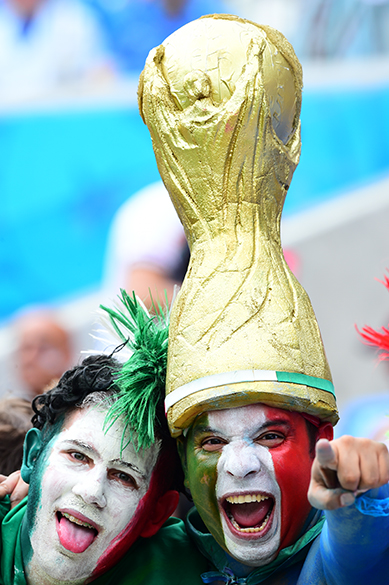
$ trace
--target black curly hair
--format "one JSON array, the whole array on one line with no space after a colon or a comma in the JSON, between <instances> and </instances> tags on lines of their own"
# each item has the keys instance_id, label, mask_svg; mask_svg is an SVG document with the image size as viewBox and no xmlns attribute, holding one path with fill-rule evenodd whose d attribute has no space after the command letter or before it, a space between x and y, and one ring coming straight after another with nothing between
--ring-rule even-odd
<instances>
[{"instance_id":1,"label":"black curly hair","mask_svg":"<svg viewBox=\"0 0 389 585\"><path fill-rule=\"evenodd\" d=\"M119 393L119 388L116 384L116 380L121 373L122 364L111 355L98 354L87 357L80 364L65 372L60 379L56 387L44 394L36 396L32 403L33 414L32 425L45 433L45 445L49 441L54 430L55 423L73 410L81 407L85 399L94 393L105 394L108 399L115 400ZM166 420L164 416L162 420L155 420L156 432L156 438L162 440L160 456L157 464L158 468L164 469L163 475L160 479L160 490L175 489L184 493L183 476L177 453L175 442L169 434Z\"/></svg>"},{"instance_id":2,"label":"black curly hair","mask_svg":"<svg viewBox=\"0 0 389 585\"><path fill-rule=\"evenodd\" d=\"M32 403L34 414L32 420L33 426L41 430L47 424L51 425L55 423L59 416L63 415L75 408L80 407L85 398L92 393L101 392L109 394L116 394L119 390L115 384L115 376L120 370L121 364L111 356L100 354L90 356L84 359L81 364L65 372L60 379L56 387L44 394L36 396Z\"/></svg>"}]
</instances>

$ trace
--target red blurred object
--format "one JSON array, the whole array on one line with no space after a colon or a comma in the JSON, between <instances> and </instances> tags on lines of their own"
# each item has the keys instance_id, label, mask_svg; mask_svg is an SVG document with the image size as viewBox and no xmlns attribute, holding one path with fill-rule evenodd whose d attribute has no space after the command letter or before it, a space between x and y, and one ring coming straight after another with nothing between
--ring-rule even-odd
<instances>
[{"instance_id":1,"label":"red blurred object","mask_svg":"<svg viewBox=\"0 0 389 585\"><path fill-rule=\"evenodd\" d=\"M369 326L364 326L361 331L355 326L358 333L363 339L365 344L378 348L382 353L379 354L378 361L389 360L389 328L383 327L379 330L376 330ZM380 282L389 290L389 277L386 275L384 275L384 280L376 279Z\"/></svg>"}]
</instances>

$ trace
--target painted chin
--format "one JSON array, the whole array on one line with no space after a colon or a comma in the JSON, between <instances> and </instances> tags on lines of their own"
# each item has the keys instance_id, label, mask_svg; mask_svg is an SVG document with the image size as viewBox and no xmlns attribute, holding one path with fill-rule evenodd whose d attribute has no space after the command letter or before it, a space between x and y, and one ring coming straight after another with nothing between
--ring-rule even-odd
<instances>
[{"instance_id":1,"label":"painted chin","mask_svg":"<svg viewBox=\"0 0 389 585\"><path fill-rule=\"evenodd\" d=\"M60 544L68 551L78 554L82 553L88 549L95 541L99 533L99 527L93 522L78 512L73 510L58 510L55 515L56 524L56 528Z\"/></svg>"},{"instance_id":2,"label":"painted chin","mask_svg":"<svg viewBox=\"0 0 389 585\"><path fill-rule=\"evenodd\" d=\"M259 540L264 538L271 531L274 521L276 504L274 498L271 494L259 492L229 494L220 499L219 504L219 508L224 519L227 527L232 535L240 540L246 541Z\"/></svg>"}]
</instances>

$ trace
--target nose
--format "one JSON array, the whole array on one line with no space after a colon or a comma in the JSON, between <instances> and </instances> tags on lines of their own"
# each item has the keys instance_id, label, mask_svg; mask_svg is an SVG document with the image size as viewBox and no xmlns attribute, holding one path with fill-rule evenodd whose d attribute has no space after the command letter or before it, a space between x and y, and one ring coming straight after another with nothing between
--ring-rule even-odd
<instances>
[{"instance_id":1,"label":"nose","mask_svg":"<svg viewBox=\"0 0 389 585\"><path fill-rule=\"evenodd\" d=\"M74 486L72 490L74 494L82 498L86 504L93 505L99 508L104 508L107 503L105 495L104 480L99 473L95 471L87 474Z\"/></svg>"},{"instance_id":2,"label":"nose","mask_svg":"<svg viewBox=\"0 0 389 585\"><path fill-rule=\"evenodd\" d=\"M231 443L223 448L224 469L228 474L237 478L244 478L251 475L254 475L261 471L261 464L258 455L256 454L254 446L251 446L244 443L234 444Z\"/></svg>"}]
</instances>

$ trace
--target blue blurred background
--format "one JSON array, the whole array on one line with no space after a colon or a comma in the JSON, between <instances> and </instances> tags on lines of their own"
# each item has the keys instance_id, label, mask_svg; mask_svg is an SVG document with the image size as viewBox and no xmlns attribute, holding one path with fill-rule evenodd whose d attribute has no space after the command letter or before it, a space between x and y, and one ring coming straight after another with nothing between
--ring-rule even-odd
<instances>
[{"instance_id":1,"label":"blue blurred background","mask_svg":"<svg viewBox=\"0 0 389 585\"><path fill-rule=\"evenodd\" d=\"M159 179L148 132L139 115L135 99L129 100L128 105L101 105L90 110L64 107L51 112L0 114L0 185L1 201L0 224L0 319L6 319L25 304L57 301L96 289L101 282L108 231L114 214L120 205L140 188ZM302 156L286 200L284 216L290 215L311 207L344 191L374 180L389 172L389 85L367 89L305 89L302 116ZM376 115L365 116L373 107Z\"/></svg>"}]
</instances>

